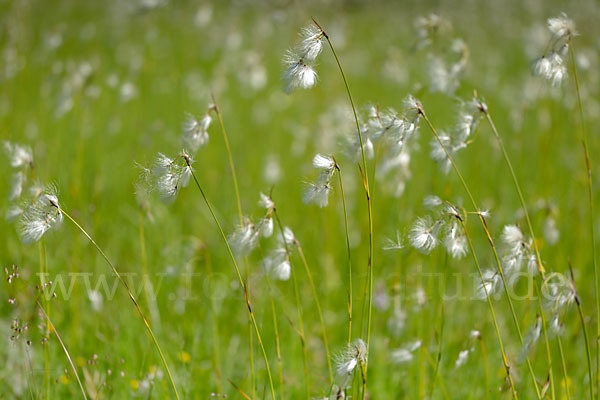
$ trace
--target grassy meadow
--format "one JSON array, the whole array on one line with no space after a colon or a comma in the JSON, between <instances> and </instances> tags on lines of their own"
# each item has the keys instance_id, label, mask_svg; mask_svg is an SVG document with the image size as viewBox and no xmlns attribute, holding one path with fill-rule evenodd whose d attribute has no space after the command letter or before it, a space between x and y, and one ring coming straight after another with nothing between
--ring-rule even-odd
<instances>
[{"instance_id":1,"label":"grassy meadow","mask_svg":"<svg viewBox=\"0 0 600 400\"><path fill-rule=\"evenodd\" d=\"M600 6L594 1L309 1L80 1L0 0L0 138L3 142L0 187L0 264L5 274L0 286L0 399L242 398L261 399L600 399L598 286L593 235L598 243L600 120ZM358 116L357 122L331 44L340 60Z\"/></svg>"}]
</instances>

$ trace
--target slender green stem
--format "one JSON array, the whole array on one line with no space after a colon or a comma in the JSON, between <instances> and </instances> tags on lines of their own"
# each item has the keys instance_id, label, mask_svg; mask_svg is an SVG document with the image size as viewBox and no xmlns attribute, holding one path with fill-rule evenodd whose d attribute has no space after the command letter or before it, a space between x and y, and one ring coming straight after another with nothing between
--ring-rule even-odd
<instances>
[{"instance_id":1,"label":"slender green stem","mask_svg":"<svg viewBox=\"0 0 600 400\"><path fill-rule=\"evenodd\" d=\"M301 304L299 291L295 271L292 265L291 269L291 273L293 284L296 303L298 315L299 327L299 333L303 355L303 362L305 390L306 399L310 400L310 381L308 371L308 357L306 347L306 340L303 321Z\"/></svg>"},{"instance_id":2,"label":"slender green stem","mask_svg":"<svg viewBox=\"0 0 600 400\"><path fill-rule=\"evenodd\" d=\"M38 242L39 261L40 267L40 285L46 307L48 307L49 303L46 294L47 292L46 283L45 252L43 242L43 238L42 241ZM50 399L49 359L48 341L47 340L43 342L44 364L44 384L46 395L46 399ZM49 318L46 318L46 328L44 332L45 339L49 339Z\"/></svg>"},{"instance_id":3,"label":"slender green stem","mask_svg":"<svg viewBox=\"0 0 600 400\"><path fill-rule=\"evenodd\" d=\"M483 361L484 367L485 385L485 389L484 391L487 399L489 400L490 395L489 384L489 372L487 354L485 345L484 341L482 337L479 337L478 340L479 341L482 354Z\"/></svg>"},{"instance_id":4,"label":"slender green stem","mask_svg":"<svg viewBox=\"0 0 600 400\"><path fill-rule=\"evenodd\" d=\"M232 251L229 243L220 223L197 178L191 166L189 157L184 154L184 158L196 185L199 190L204 201L213 219L226 246L229 255L232 261L235 271L244 294L249 314L260 346L266 369L268 377L272 399L276 398L271 372L268 359L256 320L253 313L248 294L246 285L243 280L237 263Z\"/></svg>"},{"instance_id":5,"label":"slender green stem","mask_svg":"<svg viewBox=\"0 0 600 400\"><path fill-rule=\"evenodd\" d=\"M514 399L517 400L518 398L515 385L510 371L510 367L503 343L493 304L486 285L484 277L469 234L465 223L463 219L460 220L467 242L478 272L490 311L497 338L500 348L503 362L507 378L511 387L512 394ZM486 393L487 391L487 385L486 387ZM487 380L487 373L486 378Z\"/></svg>"},{"instance_id":6,"label":"slender green stem","mask_svg":"<svg viewBox=\"0 0 600 400\"><path fill-rule=\"evenodd\" d=\"M431 367L435 367L435 361L426 346L421 346L419 350L420 353L424 354L427 359L427 361ZM450 399L443 376L439 375L438 374L438 378L440 385L440 387L442 391L443 397L446 400L450 400ZM418 398L422 398L424 397L420 397Z\"/></svg>"},{"instance_id":7,"label":"slender green stem","mask_svg":"<svg viewBox=\"0 0 600 400\"><path fill-rule=\"evenodd\" d=\"M214 110L218 119L220 128L224 141L225 147L227 152L229 165L232 177L237 206L239 220L241 225L243 222L243 214L237 176L232 154L227 133L223 121L222 116L214 95L215 94L210 93L213 101L212 110ZM251 372L251 388L252 398L256 397L255 373L254 362L253 339L252 324L249 319L249 333L248 331L249 339L249 353ZM245 263L246 281L248 286L249 278L249 266L247 257L244 258ZM247 285L246 289L249 293L249 288Z\"/></svg>"},{"instance_id":8,"label":"slender green stem","mask_svg":"<svg viewBox=\"0 0 600 400\"><path fill-rule=\"evenodd\" d=\"M572 40L569 40L569 50L573 69L573 73L577 97L577 102L581 126L581 140L583 148L586 166L589 210L589 222L590 236L592 244L592 253L594 273L594 282L596 313L596 321L597 333L596 342L600 342L600 301L599 276L597 264L596 243L595 237L594 216L593 184L591 164L590 160L585 123L578 73ZM596 386L600 389L600 345L596 345ZM600 400L600 390L598 390L598 397Z\"/></svg>"},{"instance_id":9,"label":"slender green stem","mask_svg":"<svg viewBox=\"0 0 600 400\"><path fill-rule=\"evenodd\" d=\"M348 280L349 284L348 295L348 341L347 343L350 347L352 332L352 316L353 308L352 271L351 252L349 236L349 227L348 222L347 207L346 203L341 170L336 162L340 187L344 215L345 233L346 243L348 262Z\"/></svg>"},{"instance_id":10,"label":"slender green stem","mask_svg":"<svg viewBox=\"0 0 600 400\"><path fill-rule=\"evenodd\" d=\"M507 165L521 204L521 205L528 227L536 257L536 262L543 281L545 277L545 269L541 258L537 241L531 221L526 203L517 177L507 151L495 125L487 107L482 103L481 109L484 114L501 149L505 161ZM555 399L555 389L552 365L553 365L551 356L549 336L548 337L546 320L541 302L540 290L535 284L538 307L538 311L542 319L542 329L545 341L546 356L548 361L551 391L552 399Z\"/></svg>"},{"instance_id":11,"label":"slender green stem","mask_svg":"<svg viewBox=\"0 0 600 400\"><path fill-rule=\"evenodd\" d=\"M213 102L213 108L218 119L222 135L224 140L225 146L227 152L229 165L231 172L236 199L240 223L243 223L243 217L240 194L239 189L236 171L231 151L228 137L219 108L213 94L212 98Z\"/></svg>"},{"instance_id":12,"label":"slender green stem","mask_svg":"<svg viewBox=\"0 0 600 400\"><path fill-rule=\"evenodd\" d=\"M145 240L144 215L140 209L139 216L140 249L144 274L143 281L143 286L147 304L149 309L151 321L154 321L154 326L158 327L157 331L160 332L161 322L159 309L156 303L156 299L153 294L152 285L149 274L147 253L146 249Z\"/></svg>"},{"instance_id":13,"label":"slender green stem","mask_svg":"<svg viewBox=\"0 0 600 400\"><path fill-rule=\"evenodd\" d=\"M364 389L362 394L363 398L365 397L369 356L369 352L371 331L372 307L373 297L373 274L374 254L373 223L371 197L369 186L368 172L360 124L355 106L349 85L341 63L333 45L329 37L317 23L329 45L334 56L344 83L351 105L356 124L358 137L360 142L362 161L362 176L367 200L369 232L369 252L367 265L368 269L369 295L369 299L367 331L367 338L366 342L367 352L363 382Z\"/></svg>"},{"instance_id":14,"label":"slender green stem","mask_svg":"<svg viewBox=\"0 0 600 400\"><path fill-rule=\"evenodd\" d=\"M180 399L174 380L164 355L153 331L145 315L139 305L128 285L109 258L94 240L81 225L66 212L56 204L52 204L64 215L83 233L109 265L114 273L125 288L131 300L135 306L142 319L157 350L164 366L176 398Z\"/></svg>"},{"instance_id":15,"label":"slender green stem","mask_svg":"<svg viewBox=\"0 0 600 400\"><path fill-rule=\"evenodd\" d=\"M557 334L557 341L562 365L565 384L565 385L566 396L567 400L570 400L571 396L570 397L569 383L568 370L567 370L565 358L561 339L560 334Z\"/></svg>"},{"instance_id":16,"label":"slender green stem","mask_svg":"<svg viewBox=\"0 0 600 400\"><path fill-rule=\"evenodd\" d=\"M64 352L73 371L80 388L83 398L87 400L87 397L79 376L76 368L67 349L58 332L41 304L37 298L36 302L44 315L48 323L58 340Z\"/></svg>"},{"instance_id":17,"label":"slender green stem","mask_svg":"<svg viewBox=\"0 0 600 400\"><path fill-rule=\"evenodd\" d=\"M265 276L269 293L272 315L274 327L276 350L277 360L278 364L279 382L279 395L282 400L284 398L283 393L283 389L284 385L283 380L283 375L282 360L280 346L280 340L279 333L277 316L275 303L272 291L271 283L268 274L265 274Z\"/></svg>"},{"instance_id":18,"label":"slender green stem","mask_svg":"<svg viewBox=\"0 0 600 400\"><path fill-rule=\"evenodd\" d=\"M442 298L441 308L440 329L438 341L438 350L434 370L430 389L428 398L433 399L434 392L436 383L438 379L439 372L442 356L443 335L444 329L445 318L444 305L443 299ZM445 289L442 295L445 296Z\"/></svg>"},{"instance_id":19,"label":"slender green stem","mask_svg":"<svg viewBox=\"0 0 600 400\"><path fill-rule=\"evenodd\" d=\"M590 400L594 400L593 375L592 368L591 355L587 330L585 323L585 319L583 313L579 297L576 294L575 301L577 306L578 312L582 326L586 348L586 352L588 367L589 382Z\"/></svg>"},{"instance_id":20,"label":"slender green stem","mask_svg":"<svg viewBox=\"0 0 600 400\"><path fill-rule=\"evenodd\" d=\"M306 345L300 298L297 281L295 274L295 269L291 264L291 256L288 244L284 233L284 229L280 219L276 208L274 208L273 213L277 222L288 260L290 263L291 274L294 288L295 298L297 307L299 324L299 328L298 330L301 341L301 345L303 354L304 380L305 380L305 393L308 399L310 399L310 384L308 372L308 358L306 349Z\"/></svg>"},{"instance_id":21,"label":"slender green stem","mask_svg":"<svg viewBox=\"0 0 600 400\"><path fill-rule=\"evenodd\" d=\"M555 399L555 388L553 372L553 366L550 347L549 336L547 330L547 323L542 304L541 300L542 298L540 288L534 280L534 285L536 292L538 311L541 318L542 324L542 331L544 336L545 342L546 357L548 361L549 374L551 394L553 400ZM544 273L542 273L542 279L540 282L540 286L543 281Z\"/></svg>"},{"instance_id":22,"label":"slender green stem","mask_svg":"<svg viewBox=\"0 0 600 400\"><path fill-rule=\"evenodd\" d=\"M216 296L212 292L210 298L212 322L212 331L213 337L212 339L213 345L215 372L217 379L216 385L218 393L222 393L222 380L221 363L220 350L218 313L216 303ZM206 271L209 276L213 273L211 258L210 256L210 252L207 252L205 257Z\"/></svg>"},{"instance_id":23,"label":"slender green stem","mask_svg":"<svg viewBox=\"0 0 600 400\"><path fill-rule=\"evenodd\" d=\"M326 354L329 373L330 382L333 382L333 371L331 361L331 356L329 348L327 333L318 294L316 288L315 284L302 248L299 242L297 244L297 249L304 267L306 273L310 284L317 309L318 314L321 326L323 338Z\"/></svg>"},{"instance_id":24,"label":"slender green stem","mask_svg":"<svg viewBox=\"0 0 600 400\"><path fill-rule=\"evenodd\" d=\"M520 185L507 151L495 125L487 108L485 106L484 114L501 149L505 161L509 170L519 198L528 227L531 238L532 238L533 246L536 256L536 262L543 278L545 273L536 238L527 207Z\"/></svg>"},{"instance_id":25,"label":"slender green stem","mask_svg":"<svg viewBox=\"0 0 600 400\"><path fill-rule=\"evenodd\" d=\"M513 302L508 291L508 287L500 259L495 245L484 216L480 213L478 213L479 218L492 250L496 264L502 280L504 290L510 309L512 318L516 328L521 345L523 344L523 338ZM479 208L468 186L461 173L438 134L422 108L419 111L423 117L438 142L444 151L463 187L474 209L478 212ZM539 387L529 357L526 361L528 368L538 399L542 399Z\"/></svg>"}]
</instances>

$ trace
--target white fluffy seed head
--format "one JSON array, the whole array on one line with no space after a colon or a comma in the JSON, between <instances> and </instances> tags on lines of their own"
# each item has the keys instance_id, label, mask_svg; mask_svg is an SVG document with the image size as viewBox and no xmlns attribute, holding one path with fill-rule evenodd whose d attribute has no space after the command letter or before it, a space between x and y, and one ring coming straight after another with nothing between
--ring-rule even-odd
<instances>
[{"instance_id":1,"label":"white fluffy seed head","mask_svg":"<svg viewBox=\"0 0 600 400\"><path fill-rule=\"evenodd\" d=\"M185 164L179 162L182 158L173 159L161 153L159 153L152 166L152 177L148 178L152 189L156 189L162 201L166 203L170 203L174 201L180 189L188 185L191 175L190 167ZM188 156L190 164L194 161Z\"/></svg>"},{"instance_id":2,"label":"white fluffy seed head","mask_svg":"<svg viewBox=\"0 0 600 400\"><path fill-rule=\"evenodd\" d=\"M234 232L230 234L229 241L232 248L235 253L241 256L246 256L257 247L260 232L254 224L248 219L244 219L243 223L238 226Z\"/></svg>"},{"instance_id":3,"label":"white fluffy seed head","mask_svg":"<svg viewBox=\"0 0 600 400\"><path fill-rule=\"evenodd\" d=\"M23 171L19 171L12 175L10 190L9 191L9 197L8 195L10 201L14 201L18 199L21 195L23 190L23 186L25 181L25 175Z\"/></svg>"},{"instance_id":4,"label":"white fluffy seed head","mask_svg":"<svg viewBox=\"0 0 600 400\"><path fill-rule=\"evenodd\" d=\"M319 28L314 25L311 25L301 30L301 41L299 46L298 51L306 61L314 61L318 56L322 50L323 45L322 41L323 37L323 33Z\"/></svg>"},{"instance_id":5,"label":"white fluffy seed head","mask_svg":"<svg viewBox=\"0 0 600 400\"><path fill-rule=\"evenodd\" d=\"M33 165L33 156L31 148L27 146L16 143L12 143L5 140L3 144L6 153L9 159L11 167L16 168L21 168Z\"/></svg>"},{"instance_id":6,"label":"white fluffy seed head","mask_svg":"<svg viewBox=\"0 0 600 400\"><path fill-rule=\"evenodd\" d=\"M326 207L328 204L329 195L331 191L331 187L329 179L324 179L320 178L316 183L309 182L303 196L303 200L305 204L314 204L321 208ZM323 174L330 175L326 170Z\"/></svg>"},{"instance_id":7,"label":"white fluffy seed head","mask_svg":"<svg viewBox=\"0 0 600 400\"><path fill-rule=\"evenodd\" d=\"M455 368L458 368L465 364L468 358L469 352L468 348L467 350L460 351L457 359L455 363Z\"/></svg>"},{"instance_id":8,"label":"white fluffy seed head","mask_svg":"<svg viewBox=\"0 0 600 400\"><path fill-rule=\"evenodd\" d=\"M284 91L289 94L296 89L300 88L303 89L308 89L314 86L317 81L317 73L309 63L294 52L289 51L284 58L285 69L282 76L282 80L284 83Z\"/></svg>"},{"instance_id":9,"label":"white fluffy seed head","mask_svg":"<svg viewBox=\"0 0 600 400\"><path fill-rule=\"evenodd\" d=\"M409 362L413 360L413 352L422 346L422 342L419 340L412 342L410 342L400 348L393 350L390 355L392 362L396 364L403 364Z\"/></svg>"},{"instance_id":10,"label":"white fluffy seed head","mask_svg":"<svg viewBox=\"0 0 600 400\"><path fill-rule=\"evenodd\" d=\"M272 251L263 259L261 263L264 270L270 277L276 280L286 281L290 279L291 273L291 265L288 258L285 247L279 247Z\"/></svg>"},{"instance_id":11,"label":"white fluffy seed head","mask_svg":"<svg viewBox=\"0 0 600 400\"><path fill-rule=\"evenodd\" d=\"M316 154L314 157L312 162L313 168L321 170L330 172L334 169L336 165L334 160L330 157L320 154Z\"/></svg>"},{"instance_id":12,"label":"white fluffy seed head","mask_svg":"<svg viewBox=\"0 0 600 400\"><path fill-rule=\"evenodd\" d=\"M358 366L366 362L367 354L366 343L361 339L357 339L351 343L346 350L337 357L336 364L336 374L335 383L340 387L346 387L351 382L353 374L357 367Z\"/></svg>"},{"instance_id":13,"label":"white fluffy seed head","mask_svg":"<svg viewBox=\"0 0 600 400\"><path fill-rule=\"evenodd\" d=\"M260 207L266 209L266 210L270 210L274 208L274 203L271 198L271 197L261 192L259 195L260 196L259 201L258 203Z\"/></svg>"},{"instance_id":14,"label":"white fluffy seed head","mask_svg":"<svg viewBox=\"0 0 600 400\"><path fill-rule=\"evenodd\" d=\"M491 296L495 294L501 285L502 284L501 277L496 271L490 270L485 270L482 275L483 275L483 282L478 286L477 295L478 298L483 300L487 299L487 296Z\"/></svg>"},{"instance_id":15,"label":"white fluffy seed head","mask_svg":"<svg viewBox=\"0 0 600 400\"><path fill-rule=\"evenodd\" d=\"M59 203L57 195L57 189L50 185L37 199L26 208L20 216L18 226L19 234L23 242L29 244L40 240L45 233L52 229L58 228L62 223L63 219L63 215L59 208Z\"/></svg>"},{"instance_id":16,"label":"white fluffy seed head","mask_svg":"<svg viewBox=\"0 0 600 400\"><path fill-rule=\"evenodd\" d=\"M564 12L557 17L547 19L547 26L551 33L558 38L561 38L573 36L577 34L574 23Z\"/></svg>"},{"instance_id":17,"label":"white fluffy seed head","mask_svg":"<svg viewBox=\"0 0 600 400\"><path fill-rule=\"evenodd\" d=\"M546 79L550 79L552 75L552 63L547 57L543 56L536 60L533 67L533 75L542 77Z\"/></svg>"},{"instance_id":18,"label":"white fluffy seed head","mask_svg":"<svg viewBox=\"0 0 600 400\"><path fill-rule=\"evenodd\" d=\"M183 131L181 139L185 148L192 152L196 152L201 147L205 145L209 142L209 136L207 130L211 122L211 118L209 114L206 114L201 120L197 120L193 115L187 113L186 119L182 125L182 131Z\"/></svg>"},{"instance_id":19,"label":"white fluffy seed head","mask_svg":"<svg viewBox=\"0 0 600 400\"><path fill-rule=\"evenodd\" d=\"M272 236L273 232L274 225L272 217L262 217L258 225L258 229L260 234L260 236L267 238Z\"/></svg>"},{"instance_id":20,"label":"white fluffy seed head","mask_svg":"<svg viewBox=\"0 0 600 400\"><path fill-rule=\"evenodd\" d=\"M410 121L414 121L419 119L422 108L421 102L417 99L411 95L408 95L403 101L403 105L405 117Z\"/></svg>"},{"instance_id":21,"label":"white fluffy seed head","mask_svg":"<svg viewBox=\"0 0 600 400\"><path fill-rule=\"evenodd\" d=\"M502 241L509 247L513 249L521 247L521 246L524 241L524 237L520 229L515 225L507 225L503 227L502 237Z\"/></svg>"},{"instance_id":22,"label":"white fluffy seed head","mask_svg":"<svg viewBox=\"0 0 600 400\"><path fill-rule=\"evenodd\" d=\"M468 244L464 233L458 223L454 223L449 230L444 240L444 245L448 253L454 258L460 259L466 255L467 251L467 246Z\"/></svg>"},{"instance_id":23,"label":"white fluffy seed head","mask_svg":"<svg viewBox=\"0 0 600 400\"><path fill-rule=\"evenodd\" d=\"M428 209L432 209L442 204L442 200L437 196L433 195L429 195L424 198L423 203L424 207Z\"/></svg>"},{"instance_id":24,"label":"white fluffy seed head","mask_svg":"<svg viewBox=\"0 0 600 400\"><path fill-rule=\"evenodd\" d=\"M427 254L436 247L439 242L437 234L441 225L441 221L433 221L429 215L425 217L418 217L412 227L409 235L409 239L413 247Z\"/></svg>"}]
</instances>

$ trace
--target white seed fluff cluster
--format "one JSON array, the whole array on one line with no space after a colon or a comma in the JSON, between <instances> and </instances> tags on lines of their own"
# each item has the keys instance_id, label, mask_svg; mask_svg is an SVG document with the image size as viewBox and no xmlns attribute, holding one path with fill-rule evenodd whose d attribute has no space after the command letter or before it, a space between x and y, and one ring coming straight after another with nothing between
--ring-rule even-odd
<instances>
[{"instance_id":1,"label":"white seed fluff cluster","mask_svg":"<svg viewBox=\"0 0 600 400\"><path fill-rule=\"evenodd\" d=\"M25 208L18 221L18 231L21 238L24 243L32 243L40 240L45 233L60 226L63 220L63 215L59 208L59 203L57 195L57 190L54 186L49 186L30 204Z\"/></svg>"},{"instance_id":2,"label":"white seed fluff cluster","mask_svg":"<svg viewBox=\"0 0 600 400\"><path fill-rule=\"evenodd\" d=\"M289 280L291 273L291 265L288 251L298 243L292 231L289 227L285 227L281 236L278 237L278 242L275 248L271 250L261 262L261 265L266 274L267 274L274 279L285 281Z\"/></svg>"},{"instance_id":3,"label":"white seed fluff cluster","mask_svg":"<svg viewBox=\"0 0 600 400\"><path fill-rule=\"evenodd\" d=\"M33 175L34 158L31 148L25 145L5 141L3 144L10 166L16 170L11 179L11 186L8 197L11 203L6 212L5 217L10 222L16 222L19 235L22 241L27 244L39 241L45 233L60 226L63 220L63 215L60 209L57 189L53 184L45 187L39 182L28 180L28 177Z\"/></svg>"},{"instance_id":4,"label":"white seed fluff cluster","mask_svg":"<svg viewBox=\"0 0 600 400\"><path fill-rule=\"evenodd\" d=\"M33 155L30 147L21 144L5 141L3 143L4 149L9 161L10 166L15 170L11 178L11 183L8 197L11 202L19 199L20 198L26 183L28 173L33 167Z\"/></svg>"},{"instance_id":5,"label":"white seed fluff cluster","mask_svg":"<svg viewBox=\"0 0 600 400\"><path fill-rule=\"evenodd\" d=\"M265 213L258 223L253 223L250 218L244 217L242 223L238 226L234 232L229 235L229 241L234 252L241 256L246 256L257 247L259 238L261 237L268 238L273 234L273 213L275 206L271 198L260 192L260 198L258 203L260 207L266 209Z\"/></svg>"},{"instance_id":6,"label":"white seed fluff cluster","mask_svg":"<svg viewBox=\"0 0 600 400\"><path fill-rule=\"evenodd\" d=\"M532 349L535 345L540 337L542 325L541 317L538 316L535 324L528 332L526 336L523 341L523 343L519 357L520 362L524 361L528 356Z\"/></svg>"},{"instance_id":7,"label":"white seed fluff cluster","mask_svg":"<svg viewBox=\"0 0 600 400\"><path fill-rule=\"evenodd\" d=\"M382 183L385 191L397 197L403 194L406 182L411 177L410 168L410 157L412 149L417 147L416 137L418 132L418 126L421 116L419 110L421 106L417 99L409 95L403 100L402 111L399 112L392 108L383 109L378 106L368 106L366 114L361 120L361 131L365 158L370 159L374 158L376 145L379 149L376 179ZM355 130L347 139L346 149L345 153L353 160L358 160L362 157L361 146L358 134Z\"/></svg>"},{"instance_id":8,"label":"white seed fluff cluster","mask_svg":"<svg viewBox=\"0 0 600 400\"><path fill-rule=\"evenodd\" d=\"M477 298L484 300L489 296L490 297L497 293L498 289L502 287L502 282L501 275L497 272L493 270L486 270L482 272L483 278L483 282L479 284L477 292Z\"/></svg>"},{"instance_id":9,"label":"white seed fluff cluster","mask_svg":"<svg viewBox=\"0 0 600 400\"><path fill-rule=\"evenodd\" d=\"M538 272L538 261L533 246L533 240L525 237L517 225L508 225L503 228L502 236L502 240L505 246L505 252L503 257L504 271L506 276L510 276L521 271L523 265L526 264L528 275L533 276Z\"/></svg>"},{"instance_id":10,"label":"white seed fluff cluster","mask_svg":"<svg viewBox=\"0 0 600 400\"><path fill-rule=\"evenodd\" d=\"M339 387L344 388L350 385L355 369L366 362L367 354L366 343L361 339L355 339L348 347L348 348L337 357L335 370L336 372L335 382Z\"/></svg>"},{"instance_id":11,"label":"white seed fluff cluster","mask_svg":"<svg viewBox=\"0 0 600 400\"><path fill-rule=\"evenodd\" d=\"M429 81L429 89L433 92L439 92L451 95L457 90L460 84L460 78L466 67L469 59L469 51L465 42L461 39L456 38L452 42L449 47L448 55L434 54L430 54L427 69Z\"/></svg>"},{"instance_id":12,"label":"white seed fluff cluster","mask_svg":"<svg viewBox=\"0 0 600 400\"><path fill-rule=\"evenodd\" d=\"M152 174L155 180L155 187L163 201L169 203L174 201L180 189L188 185L191 174L191 170L186 164L181 162L183 159L180 155L174 159L170 158L163 154L159 153L152 167Z\"/></svg>"},{"instance_id":13,"label":"white seed fluff cluster","mask_svg":"<svg viewBox=\"0 0 600 400\"><path fill-rule=\"evenodd\" d=\"M577 35L574 22L563 12L560 16L548 19L547 24L548 29L552 35L552 46L544 55L536 60L533 65L533 74L541 77L551 82L552 86L558 86L567 78L566 56L569 51L570 42L573 37Z\"/></svg>"},{"instance_id":14,"label":"white seed fluff cluster","mask_svg":"<svg viewBox=\"0 0 600 400\"><path fill-rule=\"evenodd\" d=\"M457 121L454 127L448 132L440 131L439 135L440 141L433 139L430 143L431 149L430 156L440 167L443 172L447 174L451 167L451 162L449 156L453 158L457 152L466 148L472 135L482 117L487 110L487 106L479 98L475 98L470 101L462 104L461 109L458 113Z\"/></svg>"},{"instance_id":15,"label":"white seed fluff cluster","mask_svg":"<svg viewBox=\"0 0 600 400\"><path fill-rule=\"evenodd\" d=\"M423 217L418 217L413 224L409 234L409 240L412 246L425 254L429 254L438 244L443 243L446 250L453 258L459 259L466 255L468 243L461 223L462 217L460 210L455 206L447 202L443 202L436 196L427 196L423 202L432 210L432 215L427 215Z\"/></svg>"},{"instance_id":16,"label":"white seed fluff cluster","mask_svg":"<svg viewBox=\"0 0 600 400\"><path fill-rule=\"evenodd\" d=\"M554 272L548 275L543 285L542 292L545 308L549 310L552 313L558 315L562 309L571 305L575 301L576 295L576 291L572 281L562 274Z\"/></svg>"},{"instance_id":17,"label":"white seed fluff cluster","mask_svg":"<svg viewBox=\"0 0 600 400\"><path fill-rule=\"evenodd\" d=\"M401 347L391 351L390 355L392 363L399 364L404 364L412 361L414 357L413 353L422 346L422 342L420 340L416 340L416 341L408 343Z\"/></svg>"},{"instance_id":18,"label":"white seed fluff cluster","mask_svg":"<svg viewBox=\"0 0 600 400\"><path fill-rule=\"evenodd\" d=\"M191 114L187 114L185 120L182 125L182 135L181 137L182 143L185 149L193 153L197 152L200 148L209 143L209 138L208 129L211 123L212 119L209 113L212 108L212 105L201 119L198 119Z\"/></svg>"},{"instance_id":19,"label":"white seed fluff cluster","mask_svg":"<svg viewBox=\"0 0 600 400\"><path fill-rule=\"evenodd\" d=\"M303 198L304 203L309 204L315 204L322 208L328 206L329 195L331 191L331 179L336 169L336 162L330 157L318 154L313 158L313 168L314 168L320 171L318 179L314 182L307 182L307 187L304 193Z\"/></svg>"},{"instance_id":20,"label":"white seed fluff cluster","mask_svg":"<svg viewBox=\"0 0 600 400\"><path fill-rule=\"evenodd\" d=\"M301 41L295 48L287 51L284 57L284 63L285 69L282 75L282 80L284 83L284 91L289 94L297 88L308 89L314 86L317 80L317 74L314 68L314 64L322 49L323 32L315 24L305 28L301 32Z\"/></svg>"}]
</instances>

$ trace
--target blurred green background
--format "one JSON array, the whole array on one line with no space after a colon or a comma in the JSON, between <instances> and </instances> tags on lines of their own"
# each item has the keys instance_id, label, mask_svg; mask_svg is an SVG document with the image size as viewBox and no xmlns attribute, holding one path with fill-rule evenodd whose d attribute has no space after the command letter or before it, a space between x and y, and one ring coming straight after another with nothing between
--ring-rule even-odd
<instances>
[{"instance_id":1,"label":"blurred green background","mask_svg":"<svg viewBox=\"0 0 600 400\"><path fill-rule=\"evenodd\" d=\"M442 129L454 125L459 99L470 100L475 89L485 100L508 149L524 191L547 268L565 273L571 261L592 337L595 331L593 285L586 180L573 81L570 77L558 89L531 75L531 63L544 52L550 37L544 21L564 11L575 21L580 35L575 42L594 177L600 176L597 160L600 74L598 63L600 9L595 1L422 2L146 1L0 1L0 9L0 138L33 147L36 177L59 187L61 204L86 228L123 273L143 272L139 212L133 191L139 172L134 163L149 165L159 151L172 156L181 150L180 134L186 111L202 117L215 94L229 134L245 214L259 219L258 194L272 190L283 224L291 227L302 245L318 287L332 351L343 351L347 333L347 275L344 224L339 188L335 186L327 209L301 203L305 181L317 178L310 161L316 152L337 155L343 172L350 219L356 324L353 336L359 338L368 246L366 208L356 161L343 156L343 138L354 134L351 111L335 61L326 47L318 62L319 81L315 88L287 95L281 90L282 55L298 41L298 32L314 18L327 30L344 67L358 108L371 104L398 109L409 92L420 99L434 125ZM369 365L369 398L429 398L440 331L443 276L448 294L465 294L444 302L443 350L434 398L508 398L502 364L486 302L470 298L476 286L472 259L450 260L440 248L427 257L409 247L395 253L381 250L386 238L407 232L414 218L425 213L421 200L431 193L460 204L466 196L454 175L443 173L429 157L430 131L423 124L403 176L389 176L374 183L375 306ZM171 206L151 200L152 221L144 219L146 253L160 319L152 321L183 398L203 399L218 395L241 398L231 382L251 394L247 314L239 286L224 246L196 188L188 186ZM122 287L116 286L115 296L94 307L85 288L86 275L93 286L103 278L111 288L117 282L88 240L68 223L45 237L50 280L73 284L71 295L52 298L50 316L77 365L90 398L167 398L171 393L159 359L139 317ZM41 319L35 305L39 266L38 246L21 244L13 225L1 219L0 266L19 265L20 280L0 285L0 398L45 398ZM490 227L498 241L503 226L519 220L519 201L489 126L483 123L471 145L457 155L457 161L481 206L491 210ZM194 168L226 231L232 232L239 218L223 139L215 121L210 129L210 143L196 154ZM280 334L285 398L306 398L292 282L274 283ZM327 396L327 364L314 303L299 258L293 258L301 289L312 397ZM563 337L572 398L584 398L587 389L584 341L574 308L565 316ZM455 93L433 92L427 66L432 54L450 60L454 57L447 43L460 37L469 48L468 62ZM269 292L255 251L249 258L250 294L273 372L277 367ZM71 398L81 395L60 345L52 335L48 344L52 398ZM532 398L534 389L519 358L520 346L503 297L495 304L521 397ZM421 49L415 29L417 17L437 13L445 22L434 45ZM481 228L474 219L468 223L481 264L493 268L493 258ZM267 382L257 343L253 343L257 398L263 398ZM408 363L394 363L391 352L417 339L424 343ZM535 302L517 301L517 311L525 330L536 321ZM549 373L541 342L530 356L540 383ZM543 238L543 226L551 215L561 236L553 245ZM11 170L8 162L0 163L0 193L8 193ZM565 398L563 373L556 360L553 366L557 398ZM406 316L402 331L390 332L388 319L400 311ZM30 327L20 338L12 340L11 325L16 318ZM460 350L473 348L464 367L454 367ZM471 330L481 331L485 350L469 336ZM142 308L152 307L145 296L139 295ZM392 195L401 183L405 188L400 196ZM558 350L552 341L552 355L558 361Z\"/></svg>"}]
</instances>

